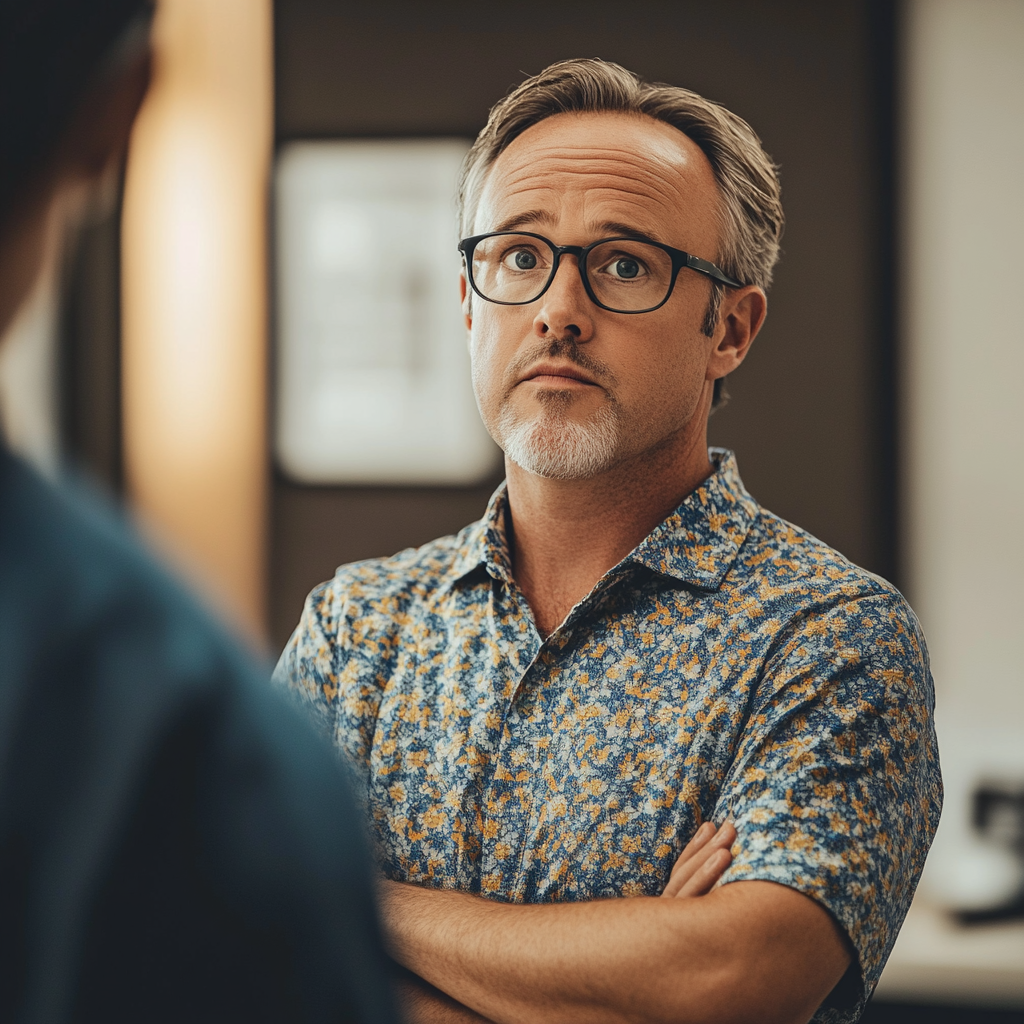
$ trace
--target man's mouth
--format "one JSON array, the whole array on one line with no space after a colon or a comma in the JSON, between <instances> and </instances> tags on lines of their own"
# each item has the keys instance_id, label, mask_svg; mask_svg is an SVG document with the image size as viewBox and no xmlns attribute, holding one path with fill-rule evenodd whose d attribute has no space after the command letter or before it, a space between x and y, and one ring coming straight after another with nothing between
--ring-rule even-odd
<instances>
[{"instance_id":1,"label":"man's mouth","mask_svg":"<svg viewBox=\"0 0 1024 1024\"><path fill-rule=\"evenodd\" d=\"M596 381L586 372L571 364L545 362L533 366L523 374L520 383L527 382L542 384L566 386L598 386Z\"/></svg>"}]
</instances>

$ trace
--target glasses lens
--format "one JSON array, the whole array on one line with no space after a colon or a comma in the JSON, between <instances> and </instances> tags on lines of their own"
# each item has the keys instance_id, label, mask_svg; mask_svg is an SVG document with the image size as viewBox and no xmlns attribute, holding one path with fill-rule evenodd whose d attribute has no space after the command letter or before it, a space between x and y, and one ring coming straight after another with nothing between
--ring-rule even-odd
<instances>
[{"instance_id":1,"label":"glasses lens","mask_svg":"<svg viewBox=\"0 0 1024 1024\"><path fill-rule=\"evenodd\" d=\"M544 289L551 272L553 253L549 246L539 238L515 234L500 234L484 238L476 245L472 260L473 281L480 293L489 300L501 303L527 303L538 297Z\"/></svg>"},{"instance_id":2,"label":"glasses lens","mask_svg":"<svg viewBox=\"0 0 1024 1024\"><path fill-rule=\"evenodd\" d=\"M589 253L586 268L589 281L597 299L608 308L622 312L642 311L658 306L667 298L672 280L672 262L670 256L659 248L643 242L628 240L614 240L600 244Z\"/></svg>"}]
</instances>

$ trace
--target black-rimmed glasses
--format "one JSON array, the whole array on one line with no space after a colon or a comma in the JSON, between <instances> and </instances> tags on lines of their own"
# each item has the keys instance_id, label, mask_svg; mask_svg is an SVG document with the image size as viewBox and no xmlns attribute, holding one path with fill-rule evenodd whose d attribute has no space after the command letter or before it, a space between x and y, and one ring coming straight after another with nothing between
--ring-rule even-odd
<instances>
[{"instance_id":1,"label":"black-rimmed glasses","mask_svg":"<svg viewBox=\"0 0 1024 1024\"><path fill-rule=\"evenodd\" d=\"M601 239L586 246L558 246L543 236L527 232L496 232L464 238L457 246L464 256L469 284L481 298L494 303L508 305L527 304L540 298L551 285L563 254L575 256L584 287L591 300L601 308L618 313L641 313L655 310L668 301L680 270L687 267L731 288L743 286L712 263L667 245L625 237Z\"/></svg>"}]
</instances>

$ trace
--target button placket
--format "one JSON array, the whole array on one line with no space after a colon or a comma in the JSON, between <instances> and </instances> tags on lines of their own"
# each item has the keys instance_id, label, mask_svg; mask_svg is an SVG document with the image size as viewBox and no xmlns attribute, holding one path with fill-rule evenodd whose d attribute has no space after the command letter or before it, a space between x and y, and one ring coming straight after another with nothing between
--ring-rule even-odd
<instances>
[{"instance_id":1,"label":"button placket","mask_svg":"<svg viewBox=\"0 0 1024 1024\"><path fill-rule=\"evenodd\" d=\"M546 801L535 792L541 773L537 763L525 767L513 762L514 752L526 746L539 754L541 737L537 735L537 724L530 721L528 707L551 682L552 670L556 671L582 618L602 608L609 590L626 577L627 573L620 571L603 578L585 598L574 607L561 625L542 642L533 624L532 613L528 618L537 647L530 662L522 672L504 708L503 721L494 756L494 769L482 794L483 836L481 855L481 883L484 893L514 899L522 878L529 837L533 834L541 807ZM512 584L493 588L505 590L524 615L525 596Z\"/></svg>"}]
</instances>

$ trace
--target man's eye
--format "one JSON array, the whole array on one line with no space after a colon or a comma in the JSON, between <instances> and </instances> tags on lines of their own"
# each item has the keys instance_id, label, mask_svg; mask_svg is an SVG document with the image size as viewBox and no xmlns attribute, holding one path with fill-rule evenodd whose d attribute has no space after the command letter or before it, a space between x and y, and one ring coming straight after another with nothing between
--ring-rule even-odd
<instances>
[{"instance_id":1,"label":"man's eye","mask_svg":"<svg viewBox=\"0 0 1024 1024\"><path fill-rule=\"evenodd\" d=\"M604 271L617 279L628 280L635 279L645 274L645 269L639 261L630 257L619 257L608 264Z\"/></svg>"},{"instance_id":2,"label":"man's eye","mask_svg":"<svg viewBox=\"0 0 1024 1024\"><path fill-rule=\"evenodd\" d=\"M505 264L511 269L522 271L529 271L537 268L539 262L536 253L523 249L518 249L507 254L504 260Z\"/></svg>"}]
</instances>

